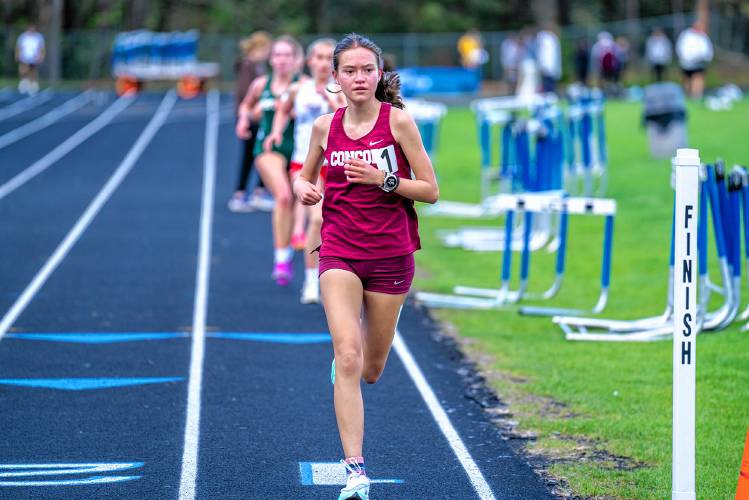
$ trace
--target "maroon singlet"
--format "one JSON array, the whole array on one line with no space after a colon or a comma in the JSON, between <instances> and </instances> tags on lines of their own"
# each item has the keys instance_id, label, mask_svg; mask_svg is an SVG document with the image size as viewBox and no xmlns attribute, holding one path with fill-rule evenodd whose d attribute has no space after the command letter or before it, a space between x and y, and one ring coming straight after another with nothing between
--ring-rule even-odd
<instances>
[{"instance_id":1,"label":"maroon singlet","mask_svg":"<svg viewBox=\"0 0 749 500\"><path fill-rule=\"evenodd\" d=\"M412 178L411 168L401 148L394 139L390 127L391 104L382 102L377 120L372 130L361 138L354 140L348 137L343 126L343 118L347 108L338 108L332 119L324 155L328 162L328 169L324 194L320 257L328 256L359 260L388 258L410 254L420 248L417 216L413 201L394 193L386 193L379 186L350 183L346 180L343 166L350 157L361 158L375 168L392 171L402 178Z\"/></svg>"}]
</instances>

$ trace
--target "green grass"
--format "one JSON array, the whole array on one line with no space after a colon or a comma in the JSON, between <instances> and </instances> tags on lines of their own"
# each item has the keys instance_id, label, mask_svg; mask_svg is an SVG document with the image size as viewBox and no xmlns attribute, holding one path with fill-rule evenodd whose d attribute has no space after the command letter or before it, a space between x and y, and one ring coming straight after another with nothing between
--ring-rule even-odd
<instances>
[{"instance_id":1,"label":"green grass","mask_svg":"<svg viewBox=\"0 0 749 500\"><path fill-rule=\"evenodd\" d=\"M565 340L561 330L548 319L520 317L514 308L506 311L435 311L437 318L454 326L460 336L474 340L465 348L481 360L482 369L502 399L509 403L521 430L532 430L539 435L527 451L557 458L550 467L551 474L565 478L574 492L585 497L660 499L671 496L671 341L646 344L573 343ZM669 161L650 159L639 104L610 102L606 112L610 162L608 196L617 199L611 295L603 317L634 318L660 314L665 306L672 202ZM723 332L699 336L697 352L697 498L733 498L749 419L749 333L741 333L739 321ZM498 286L500 253L474 253L440 247L435 230L466 225L501 225L502 221L463 221L421 216L420 221L423 249L418 255L417 289L450 293L453 285ZM442 200L478 201L479 154L473 117L468 109L453 108L444 119L437 166ZM749 162L749 142L746 125L749 121L749 101L744 101L730 111L710 112L700 103L689 103L689 145L698 148L704 162L723 157L729 165ZM602 218L573 216L570 220L566 283L552 304L562 307L592 307L597 297L603 222ZM553 281L554 257L543 251L534 253L529 289L542 292ZM591 455L603 453L629 458L622 469L612 460L590 460Z\"/></svg>"}]
</instances>

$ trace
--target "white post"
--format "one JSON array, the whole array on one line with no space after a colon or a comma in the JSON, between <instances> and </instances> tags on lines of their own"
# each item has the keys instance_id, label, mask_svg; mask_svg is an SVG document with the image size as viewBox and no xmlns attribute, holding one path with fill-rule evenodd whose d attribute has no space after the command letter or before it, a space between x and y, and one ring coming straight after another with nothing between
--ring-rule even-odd
<instances>
[{"instance_id":1,"label":"white post","mask_svg":"<svg viewBox=\"0 0 749 500\"><path fill-rule=\"evenodd\" d=\"M673 162L675 173L675 267L673 292L674 316L673 355L673 408L672 463L672 500L696 500L695 479L695 392L697 316L697 233L700 153L695 149L678 149Z\"/></svg>"}]
</instances>

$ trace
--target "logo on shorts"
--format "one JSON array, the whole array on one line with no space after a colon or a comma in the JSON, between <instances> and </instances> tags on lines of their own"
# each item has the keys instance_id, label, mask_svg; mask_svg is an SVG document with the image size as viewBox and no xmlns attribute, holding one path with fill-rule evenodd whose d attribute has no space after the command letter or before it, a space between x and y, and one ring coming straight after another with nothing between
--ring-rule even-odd
<instances>
[{"instance_id":1,"label":"logo on shorts","mask_svg":"<svg viewBox=\"0 0 749 500\"><path fill-rule=\"evenodd\" d=\"M394 281L394 285L396 285L396 286L404 282L406 280L401 280L399 281Z\"/></svg>"}]
</instances>

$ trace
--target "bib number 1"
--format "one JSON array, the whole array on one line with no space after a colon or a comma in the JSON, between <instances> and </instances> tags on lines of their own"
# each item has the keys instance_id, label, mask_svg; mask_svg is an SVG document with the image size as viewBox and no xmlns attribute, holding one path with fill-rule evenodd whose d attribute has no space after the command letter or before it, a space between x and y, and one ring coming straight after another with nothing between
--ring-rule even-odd
<instances>
[{"instance_id":1,"label":"bib number 1","mask_svg":"<svg viewBox=\"0 0 749 500\"><path fill-rule=\"evenodd\" d=\"M386 172L393 173L398 172L398 164L396 155L394 145L390 145L384 148L376 149L372 150L373 155L372 155L378 169Z\"/></svg>"}]
</instances>

